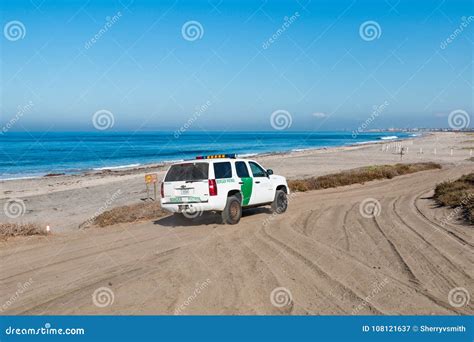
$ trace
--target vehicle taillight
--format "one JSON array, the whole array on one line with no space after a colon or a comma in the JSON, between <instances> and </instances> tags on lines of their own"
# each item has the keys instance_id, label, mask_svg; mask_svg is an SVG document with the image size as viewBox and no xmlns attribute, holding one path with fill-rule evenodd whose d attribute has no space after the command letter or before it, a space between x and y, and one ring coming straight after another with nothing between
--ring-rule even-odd
<instances>
[{"instance_id":1,"label":"vehicle taillight","mask_svg":"<svg viewBox=\"0 0 474 342\"><path fill-rule=\"evenodd\" d=\"M161 183L161 197L164 198L164 183Z\"/></svg>"},{"instance_id":2,"label":"vehicle taillight","mask_svg":"<svg viewBox=\"0 0 474 342\"><path fill-rule=\"evenodd\" d=\"M212 196L216 196L217 194L217 189L216 180L214 179L210 179L208 180L209 188L209 195Z\"/></svg>"}]
</instances>

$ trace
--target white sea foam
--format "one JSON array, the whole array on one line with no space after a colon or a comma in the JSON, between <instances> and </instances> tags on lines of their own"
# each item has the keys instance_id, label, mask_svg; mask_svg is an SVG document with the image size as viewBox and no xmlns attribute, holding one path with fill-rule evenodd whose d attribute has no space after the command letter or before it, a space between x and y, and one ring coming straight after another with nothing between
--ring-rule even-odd
<instances>
[{"instance_id":1,"label":"white sea foam","mask_svg":"<svg viewBox=\"0 0 474 342\"><path fill-rule=\"evenodd\" d=\"M351 143L347 143L347 145L362 145L369 144L378 143L380 142L375 140L372 140L368 141L359 142Z\"/></svg>"},{"instance_id":2,"label":"white sea foam","mask_svg":"<svg viewBox=\"0 0 474 342\"><path fill-rule=\"evenodd\" d=\"M141 165L140 163L135 163L137 164L132 164L116 166L103 167L97 168L93 168L93 170L98 171L104 170L119 169L130 168L137 167Z\"/></svg>"},{"instance_id":3,"label":"white sea foam","mask_svg":"<svg viewBox=\"0 0 474 342\"><path fill-rule=\"evenodd\" d=\"M316 147L314 148L301 148L293 149L290 151L295 152L302 152L310 150L319 149L323 149L327 147Z\"/></svg>"},{"instance_id":4,"label":"white sea foam","mask_svg":"<svg viewBox=\"0 0 474 342\"><path fill-rule=\"evenodd\" d=\"M0 176L0 181L7 181L16 180L33 179L40 178L44 176L42 173L41 175L27 176L10 177L6 176L6 178L2 178L5 176Z\"/></svg>"}]
</instances>

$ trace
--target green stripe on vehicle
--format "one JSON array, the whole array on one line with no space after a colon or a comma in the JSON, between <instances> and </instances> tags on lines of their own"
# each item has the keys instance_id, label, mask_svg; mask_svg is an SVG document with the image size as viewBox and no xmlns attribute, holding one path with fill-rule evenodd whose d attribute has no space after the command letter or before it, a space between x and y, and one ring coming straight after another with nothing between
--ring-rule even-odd
<instances>
[{"instance_id":1,"label":"green stripe on vehicle","mask_svg":"<svg viewBox=\"0 0 474 342\"><path fill-rule=\"evenodd\" d=\"M242 177L241 180L243 184L241 186L241 191L243 195L243 206L244 206L248 205L252 193L253 181L251 177Z\"/></svg>"}]
</instances>

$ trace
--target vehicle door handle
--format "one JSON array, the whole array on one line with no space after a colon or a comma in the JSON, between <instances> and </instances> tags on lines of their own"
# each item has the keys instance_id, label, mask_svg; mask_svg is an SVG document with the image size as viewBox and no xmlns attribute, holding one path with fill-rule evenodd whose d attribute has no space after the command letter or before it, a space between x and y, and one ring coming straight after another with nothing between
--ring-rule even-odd
<instances>
[{"instance_id":1,"label":"vehicle door handle","mask_svg":"<svg viewBox=\"0 0 474 342\"><path fill-rule=\"evenodd\" d=\"M239 182L240 183L237 183L241 185L245 183L243 182Z\"/></svg>"},{"instance_id":2,"label":"vehicle door handle","mask_svg":"<svg viewBox=\"0 0 474 342\"><path fill-rule=\"evenodd\" d=\"M257 184L258 184L261 182L259 181L254 182Z\"/></svg>"}]
</instances>

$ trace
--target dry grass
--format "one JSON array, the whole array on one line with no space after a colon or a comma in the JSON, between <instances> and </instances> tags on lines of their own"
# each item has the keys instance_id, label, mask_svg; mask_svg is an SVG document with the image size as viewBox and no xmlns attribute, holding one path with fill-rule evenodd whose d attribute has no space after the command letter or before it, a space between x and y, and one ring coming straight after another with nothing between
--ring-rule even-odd
<instances>
[{"instance_id":1,"label":"dry grass","mask_svg":"<svg viewBox=\"0 0 474 342\"><path fill-rule=\"evenodd\" d=\"M370 181L380 179L390 179L397 176L421 171L441 168L440 164L428 162L430 163L397 164L393 165L388 165L372 166L360 168L323 176L297 180L289 180L289 186L292 191L303 191L323 189L360 183L364 183Z\"/></svg>"},{"instance_id":2,"label":"dry grass","mask_svg":"<svg viewBox=\"0 0 474 342\"><path fill-rule=\"evenodd\" d=\"M43 235L48 235L45 229L36 224L28 223L23 224L9 223L0 223L0 239L6 239L10 237L19 236Z\"/></svg>"},{"instance_id":3,"label":"dry grass","mask_svg":"<svg viewBox=\"0 0 474 342\"><path fill-rule=\"evenodd\" d=\"M117 207L102 213L96 217L93 222L96 225L103 227L121 223L128 223L159 218L168 214L161 209L159 202L143 202L141 203L125 206Z\"/></svg>"},{"instance_id":4,"label":"dry grass","mask_svg":"<svg viewBox=\"0 0 474 342\"><path fill-rule=\"evenodd\" d=\"M474 225L474 173L470 173L454 181L441 183L436 186L435 191L434 198L440 205L455 208L459 207L462 209L464 218L470 223Z\"/></svg>"}]
</instances>

